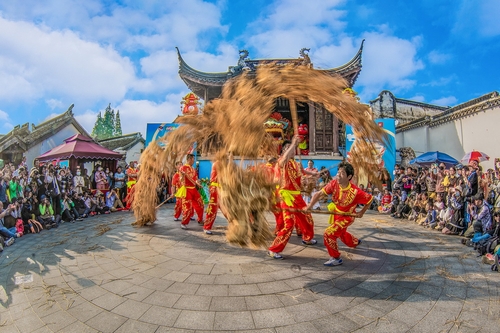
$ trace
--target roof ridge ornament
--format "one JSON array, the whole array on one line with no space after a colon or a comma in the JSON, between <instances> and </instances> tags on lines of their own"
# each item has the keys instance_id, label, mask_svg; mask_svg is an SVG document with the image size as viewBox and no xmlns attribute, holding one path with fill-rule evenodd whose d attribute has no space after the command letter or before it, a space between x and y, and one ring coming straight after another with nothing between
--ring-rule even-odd
<instances>
[{"instance_id":1,"label":"roof ridge ornament","mask_svg":"<svg viewBox=\"0 0 500 333\"><path fill-rule=\"evenodd\" d=\"M248 57L249 51L244 49L243 50L239 50L239 58L237 64L237 66L233 66L229 67L229 70L230 74L234 76L240 73L244 70L246 69L250 70L254 70L255 69L253 65L254 64L250 64L247 62L251 59Z\"/></svg>"},{"instance_id":2,"label":"roof ridge ornament","mask_svg":"<svg viewBox=\"0 0 500 333\"><path fill-rule=\"evenodd\" d=\"M300 57L298 58L302 60L301 64L310 67L312 67L312 64L309 56L308 55L310 48L303 48L299 51Z\"/></svg>"}]
</instances>

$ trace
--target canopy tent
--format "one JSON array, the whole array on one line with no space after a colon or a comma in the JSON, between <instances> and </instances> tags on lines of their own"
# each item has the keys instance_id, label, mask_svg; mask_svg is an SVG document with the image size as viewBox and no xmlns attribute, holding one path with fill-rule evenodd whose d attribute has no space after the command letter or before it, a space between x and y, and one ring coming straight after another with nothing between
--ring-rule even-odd
<instances>
[{"instance_id":1,"label":"canopy tent","mask_svg":"<svg viewBox=\"0 0 500 333\"><path fill-rule=\"evenodd\" d=\"M66 142L43 154L36 159L40 162L45 162L66 160L70 160L70 169L74 169L79 162L87 162L101 160L107 160L111 163L102 163L111 166L115 165L117 161L122 159L123 155L103 147L95 142L90 138L80 134L77 134L63 141Z\"/></svg>"},{"instance_id":2,"label":"canopy tent","mask_svg":"<svg viewBox=\"0 0 500 333\"><path fill-rule=\"evenodd\" d=\"M439 164L444 163L448 167L454 166L460 163L458 161L449 155L438 151L432 152L427 152L417 157L409 162L411 164L419 164L417 165L428 167L435 163Z\"/></svg>"}]
</instances>

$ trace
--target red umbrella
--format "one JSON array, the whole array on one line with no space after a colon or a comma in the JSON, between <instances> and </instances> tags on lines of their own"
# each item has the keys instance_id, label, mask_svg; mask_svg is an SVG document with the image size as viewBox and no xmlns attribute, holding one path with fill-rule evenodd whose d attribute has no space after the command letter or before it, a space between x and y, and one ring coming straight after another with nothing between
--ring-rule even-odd
<instances>
[{"instance_id":1,"label":"red umbrella","mask_svg":"<svg viewBox=\"0 0 500 333\"><path fill-rule=\"evenodd\" d=\"M473 150L473 151L468 153L461 159L461 163L467 165L472 161L475 160L479 162L481 162L489 160L490 158L488 155L482 152L477 151Z\"/></svg>"}]
</instances>

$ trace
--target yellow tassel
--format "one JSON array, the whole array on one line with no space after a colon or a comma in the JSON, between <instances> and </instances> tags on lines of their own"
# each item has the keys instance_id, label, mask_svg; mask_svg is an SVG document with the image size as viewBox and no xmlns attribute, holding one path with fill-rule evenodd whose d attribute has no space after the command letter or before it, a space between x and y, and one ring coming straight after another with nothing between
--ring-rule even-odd
<instances>
[{"instance_id":1,"label":"yellow tassel","mask_svg":"<svg viewBox=\"0 0 500 333\"><path fill-rule=\"evenodd\" d=\"M294 202L294 195L300 195L300 191L293 191L281 189L279 192L280 196L287 206L292 207Z\"/></svg>"},{"instance_id":2,"label":"yellow tassel","mask_svg":"<svg viewBox=\"0 0 500 333\"><path fill-rule=\"evenodd\" d=\"M185 198L187 194L187 190L186 186L181 186L177 191L175 194L175 197L180 198Z\"/></svg>"}]
</instances>

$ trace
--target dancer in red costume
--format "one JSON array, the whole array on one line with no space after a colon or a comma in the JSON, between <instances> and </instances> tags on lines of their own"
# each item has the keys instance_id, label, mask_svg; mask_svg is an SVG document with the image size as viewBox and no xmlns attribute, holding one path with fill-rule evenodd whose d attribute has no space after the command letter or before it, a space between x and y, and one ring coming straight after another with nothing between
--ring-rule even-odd
<instances>
[{"instance_id":1,"label":"dancer in red costume","mask_svg":"<svg viewBox=\"0 0 500 333\"><path fill-rule=\"evenodd\" d=\"M313 239L314 233L314 224L310 213L306 213L300 210L306 209L306 204L303 199L300 192L301 186L302 166L293 159L298 141L296 135L289 146L284 145L284 151L278 162L281 177L279 191L279 207L282 211L283 221L283 225L269 249L268 255L276 259L283 259L280 253L282 252L289 240L295 224L298 224L302 233L303 245L313 245L318 242ZM313 174L317 176L317 173Z\"/></svg>"},{"instance_id":2,"label":"dancer in red costume","mask_svg":"<svg viewBox=\"0 0 500 333\"><path fill-rule=\"evenodd\" d=\"M340 257L340 252L338 251L337 238L349 247L355 248L362 242L347 231L347 229L354 221L355 217L361 218L369 207L373 199L372 195L364 192L355 185L350 182L354 174L354 169L351 164L345 162L339 163L337 176L331 181L320 191L313 196L307 208L310 211L314 205L322 196L332 194L332 203L327 207L332 213L329 222L330 226L324 231L324 243L331 258L323 264L326 266L334 266L341 265L343 261ZM359 212L355 210L358 205L365 205Z\"/></svg>"},{"instance_id":3,"label":"dancer in red costume","mask_svg":"<svg viewBox=\"0 0 500 333\"><path fill-rule=\"evenodd\" d=\"M197 189L197 179L198 179L196 171L192 166L194 163L194 155L188 153L186 160L186 164L180 167L179 171L181 175L180 180L181 187L179 189L176 193L176 197L182 198L182 217L181 228L186 230L191 217L193 216L195 210L198 217L198 223L203 224L202 220L203 216L204 205L201 197Z\"/></svg>"},{"instance_id":4,"label":"dancer in red costume","mask_svg":"<svg viewBox=\"0 0 500 333\"><path fill-rule=\"evenodd\" d=\"M126 174L128 178L128 180L126 184L127 186L127 195L125 199L126 201L126 210L130 210L132 205L133 199L133 188L137 182L139 170L135 161L131 161L129 168L126 170Z\"/></svg>"},{"instance_id":5,"label":"dancer in red costume","mask_svg":"<svg viewBox=\"0 0 500 333\"><path fill-rule=\"evenodd\" d=\"M180 175L181 177L179 170L182 165L182 161L181 163L180 161L175 164L176 168L176 172L174 174L172 178L172 189L171 187L172 192L171 193L175 195L176 191L181 187L180 180ZM174 208L174 221L178 221L182 211L182 198L176 196L176 200Z\"/></svg>"},{"instance_id":6,"label":"dancer in red costume","mask_svg":"<svg viewBox=\"0 0 500 333\"><path fill-rule=\"evenodd\" d=\"M274 233L276 235L282 229L284 225L283 220L283 216L278 204L278 191L279 187L277 184L276 190L273 194L271 199L271 209L275 217L276 225ZM276 167L277 161L276 157L271 157L264 166L265 168L269 183L277 183L279 180L279 168Z\"/></svg>"},{"instance_id":7,"label":"dancer in red costume","mask_svg":"<svg viewBox=\"0 0 500 333\"><path fill-rule=\"evenodd\" d=\"M208 206L206 211L206 215L204 225L204 232L209 235L213 234L211 230L217 215L218 207L218 189L219 185L217 181L217 161L212 166L210 178L210 182L209 191L210 194Z\"/></svg>"}]
</instances>

